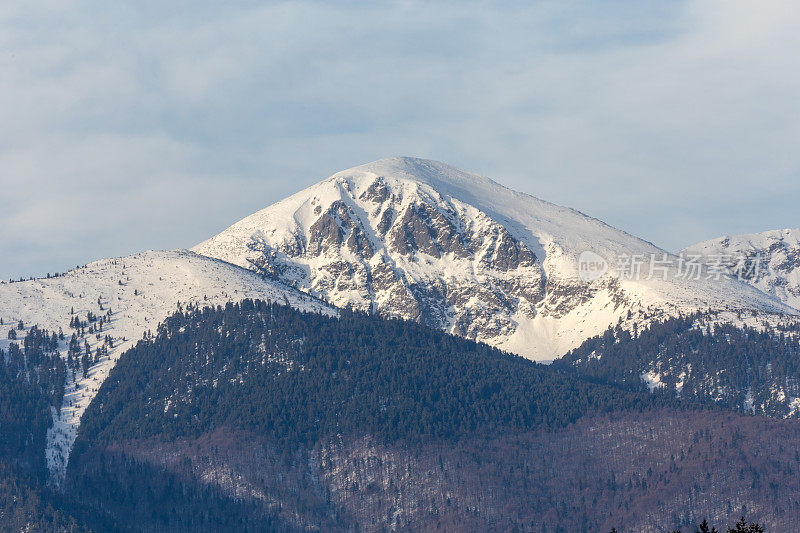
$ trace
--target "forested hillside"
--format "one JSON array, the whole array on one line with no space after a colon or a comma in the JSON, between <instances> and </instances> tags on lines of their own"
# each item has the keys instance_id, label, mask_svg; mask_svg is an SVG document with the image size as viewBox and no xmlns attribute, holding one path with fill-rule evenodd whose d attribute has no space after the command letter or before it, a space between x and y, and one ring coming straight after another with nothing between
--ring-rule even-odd
<instances>
[{"instance_id":1,"label":"forested hillside","mask_svg":"<svg viewBox=\"0 0 800 533\"><path fill-rule=\"evenodd\" d=\"M479 430L483 432L544 427L560 427L588 413L599 413L643 407L657 403L646 394L632 394L568 377L514 355L412 323L398 320L382 320L357 312L343 311L338 319L303 313L284 306L250 300L220 308L187 309L170 317L157 331L133 348L106 382L83 422L82 442L108 442L128 438L142 438L158 434L189 437L223 426L261 433L291 448L314 444L324 437L369 435L388 441L425 438L456 438Z\"/></svg>"},{"instance_id":2,"label":"forested hillside","mask_svg":"<svg viewBox=\"0 0 800 533\"><path fill-rule=\"evenodd\" d=\"M713 315L697 313L653 323L645 328L631 332L618 327L606 331L604 335L587 340L583 345L556 362L554 366L568 371L573 368L579 375L602 382L619 384L633 391L651 391L657 395L681 398L774 417L800 417L800 326L792 321L776 325L762 324L757 327L740 327L715 321Z\"/></svg>"},{"instance_id":3,"label":"forested hillside","mask_svg":"<svg viewBox=\"0 0 800 533\"><path fill-rule=\"evenodd\" d=\"M800 463L793 444L800 436L793 423L714 412L687 411L672 398L590 383L569 372L544 366L413 323L382 320L348 310L331 319L256 300L214 308L181 310L122 357L84 417L65 481L65 491L102 515L135 530L366 530L403 529L563 531L647 530L694 525L707 517L729 525L742 513L780 530L800 525L800 486L797 481Z\"/></svg>"}]
</instances>

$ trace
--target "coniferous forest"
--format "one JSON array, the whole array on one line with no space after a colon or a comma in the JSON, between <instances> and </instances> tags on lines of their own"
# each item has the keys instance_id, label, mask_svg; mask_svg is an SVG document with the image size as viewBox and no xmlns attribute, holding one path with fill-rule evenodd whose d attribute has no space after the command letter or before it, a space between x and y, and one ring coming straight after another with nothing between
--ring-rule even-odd
<instances>
[{"instance_id":1,"label":"coniferous forest","mask_svg":"<svg viewBox=\"0 0 800 533\"><path fill-rule=\"evenodd\" d=\"M0 455L7 463L15 466L37 481L45 481L47 472L43 454L38 451L44 449L46 433L52 422L51 408L60 407L63 398L66 375L65 363L57 352L58 336L33 326L25 334L23 344L11 343L7 351L0 349L0 401L0 426L4 430L0 435ZM26 327L22 324L17 327L21 330Z\"/></svg>"},{"instance_id":2,"label":"coniferous forest","mask_svg":"<svg viewBox=\"0 0 800 533\"><path fill-rule=\"evenodd\" d=\"M791 524L800 510L799 459L792 443L800 434L791 423L729 413L714 406L602 381L598 376L578 377L572 368L542 365L414 323L381 319L344 309L336 318L304 313L279 305L250 300L224 307L181 309L121 358L83 418L63 488L74 500L75 515L92 516L131 530L200 530L415 529L565 531L629 530L654 519L674 529L695 527L705 516L729 517L730 526L740 513L773 525ZM765 467L763 451L770 450L770 468Z\"/></svg>"},{"instance_id":3,"label":"coniferous forest","mask_svg":"<svg viewBox=\"0 0 800 533\"><path fill-rule=\"evenodd\" d=\"M603 335L589 339L554 363L556 367L599 382L616 384L632 391L651 391L657 395L780 418L800 416L800 328L795 324L779 325L761 324L757 327L737 327L729 323L717 323L713 314L696 313L654 322L644 328L631 331L618 327L607 330Z\"/></svg>"},{"instance_id":4,"label":"coniferous forest","mask_svg":"<svg viewBox=\"0 0 800 533\"><path fill-rule=\"evenodd\" d=\"M646 408L675 402L641 393L631 393L614 386L595 385L510 354L410 322L379 319L345 309L337 318L299 312L281 305L247 301L222 308L187 309L172 316L155 333L138 344L115 369L86 415L80 436L94 443L164 434L189 438L221 426L256 432L291 447L315 445L320 439L337 435L358 436L368 434L388 442L426 438L455 439L477 431L494 433L506 430L562 427L586 414Z\"/></svg>"}]
</instances>

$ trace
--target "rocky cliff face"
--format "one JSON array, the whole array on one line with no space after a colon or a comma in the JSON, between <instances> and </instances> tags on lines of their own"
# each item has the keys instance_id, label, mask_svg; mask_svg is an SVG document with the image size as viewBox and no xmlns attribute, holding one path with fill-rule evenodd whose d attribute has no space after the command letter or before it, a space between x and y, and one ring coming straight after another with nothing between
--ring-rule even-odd
<instances>
[{"instance_id":1,"label":"rocky cliff face","mask_svg":"<svg viewBox=\"0 0 800 533\"><path fill-rule=\"evenodd\" d=\"M513 333L516 325L512 317L519 311L532 319L545 295L545 279L541 264L531 250L485 213L450 199L400 190L392 191L381 177L377 177L361 192L343 177L331 184L340 191L340 197L328 203L314 197L310 202L311 218L306 228L299 223L292 232L277 239L261 230L251 236L247 246L251 253L247 259L253 269L272 278L276 278L322 297L339 306L349 306L387 316L416 320L472 339L490 339Z\"/></svg>"},{"instance_id":2,"label":"rocky cliff face","mask_svg":"<svg viewBox=\"0 0 800 533\"><path fill-rule=\"evenodd\" d=\"M391 158L343 171L287 199L246 218L220 234L194 248L196 252L243 266L343 307L349 306L387 316L419 321L451 333L495 345L535 359L553 359L632 313L670 312L708 307L743 307L777 311L781 304L742 283L663 279L622 279L614 273L617 257L635 255L645 258L667 253L653 245L575 211L517 193L485 178L436 162L410 158ZM589 250L609 261L609 275L585 282L579 275L579 256Z\"/></svg>"}]
</instances>

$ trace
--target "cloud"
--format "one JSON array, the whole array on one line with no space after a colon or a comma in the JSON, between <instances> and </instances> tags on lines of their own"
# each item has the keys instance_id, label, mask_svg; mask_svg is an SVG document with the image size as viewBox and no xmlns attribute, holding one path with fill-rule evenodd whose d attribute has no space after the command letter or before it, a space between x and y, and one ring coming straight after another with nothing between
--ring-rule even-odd
<instances>
[{"instance_id":1,"label":"cloud","mask_svg":"<svg viewBox=\"0 0 800 533\"><path fill-rule=\"evenodd\" d=\"M800 109L798 6L784 2L574 2L506 3L501 7L478 3L359 2L177 3L138 2L129 5L79 2L5 3L0 14L0 202L0 277L40 274L101 257L150 248L189 247L240 218L342 168L395 153L431 157L491 176L512 187L578 209L671 249L721 234L798 226Z\"/></svg>"}]
</instances>

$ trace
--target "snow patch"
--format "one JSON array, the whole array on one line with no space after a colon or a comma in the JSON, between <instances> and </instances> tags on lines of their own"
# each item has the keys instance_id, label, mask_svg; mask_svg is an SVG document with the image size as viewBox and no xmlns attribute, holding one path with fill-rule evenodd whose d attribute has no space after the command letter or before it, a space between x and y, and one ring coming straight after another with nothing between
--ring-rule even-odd
<instances>
[{"instance_id":1,"label":"snow patch","mask_svg":"<svg viewBox=\"0 0 800 533\"><path fill-rule=\"evenodd\" d=\"M648 371L643 373L639 376L647 386L651 393L658 389L662 388L666 385L661 381L661 374L653 370Z\"/></svg>"}]
</instances>

